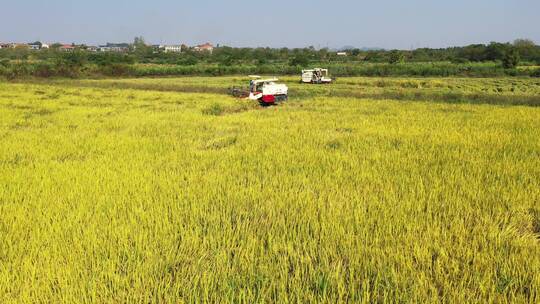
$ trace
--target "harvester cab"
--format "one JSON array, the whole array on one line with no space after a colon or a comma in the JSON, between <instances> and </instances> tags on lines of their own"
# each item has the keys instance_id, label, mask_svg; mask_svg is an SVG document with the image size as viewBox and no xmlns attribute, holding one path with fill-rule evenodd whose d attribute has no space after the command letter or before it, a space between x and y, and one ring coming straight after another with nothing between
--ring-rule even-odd
<instances>
[{"instance_id":1,"label":"harvester cab","mask_svg":"<svg viewBox=\"0 0 540 304\"><path fill-rule=\"evenodd\" d=\"M303 83L322 84L328 84L333 82L332 78L328 77L328 69L316 68L315 69L303 70L302 71L302 78L301 82Z\"/></svg>"}]
</instances>

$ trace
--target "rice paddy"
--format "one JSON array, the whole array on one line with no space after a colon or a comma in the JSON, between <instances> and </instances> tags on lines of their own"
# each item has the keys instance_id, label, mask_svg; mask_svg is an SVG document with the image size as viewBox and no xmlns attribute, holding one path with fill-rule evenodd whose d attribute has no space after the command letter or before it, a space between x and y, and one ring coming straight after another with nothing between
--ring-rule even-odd
<instances>
[{"instance_id":1,"label":"rice paddy","mask_svg":"<svg viewBox=\"0 0 540 304\"><path fill-rule=\"evenodd\" d=\"M539 303L540 291L540 81L530 78L465 79L455 78L344 78L329 86L300 85L295 77L283 79L292 89L289 103L264 109L249 101L235 99L224 94L229 86L246 83L241 77L89 80L59 80L30 83L0 83L0 303L100 302L105 303L196 303L423 302L474 303L484 302Z\"/></svg>"}]
</instances>

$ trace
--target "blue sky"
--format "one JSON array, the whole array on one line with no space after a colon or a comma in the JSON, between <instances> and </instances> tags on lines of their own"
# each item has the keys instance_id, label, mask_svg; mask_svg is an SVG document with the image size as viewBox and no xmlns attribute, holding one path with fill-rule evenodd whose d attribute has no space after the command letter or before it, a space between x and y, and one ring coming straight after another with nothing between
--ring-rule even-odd
<instances>
[{"instance_id":1,"label":"blue sky","mask_svg":"<svg viewBox=\"0 0 540 304\"><path fill-rule=\"evenodd\" d=\"M205 0L189 1L157 0L91 0L87 1L69 0L0 0L2 11L0 22L0 42L26 42L40 40L47 42L77 42L91 44L132 41L133 37L141 35L150 43L179 43L194 44L206 41L234 46L302 47L312 45L316 47L341 47L347 45L362 47L378 47L407 49L419 47L441 47L495 41L505 42L520 38L530 38L540 44L540 0L380 0L376 1L330 0L289 0L248 1L242 0L219 1Z\"/></svg>"}]
</instances>

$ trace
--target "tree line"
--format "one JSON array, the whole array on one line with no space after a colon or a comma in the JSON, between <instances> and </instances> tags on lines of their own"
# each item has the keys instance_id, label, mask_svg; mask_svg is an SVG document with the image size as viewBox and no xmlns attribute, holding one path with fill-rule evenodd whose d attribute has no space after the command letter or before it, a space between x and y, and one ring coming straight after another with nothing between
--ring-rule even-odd
<instances>
[{"instance_id":1,"label":"tree line","mask_svg":"<svg viewBox=\"0 0 540 304\"><path fill-rule=\"evenodd\" d=\"M518 65L540 65L540 46L527 39L519 39L511 43L476 44L462 47L454 47L437 49L423 48L412 50L370 50L352 49L342 50L348 55L344 56L325 48L319 50L312 47L291 49L287 48L237 48L224 46L215 48L213 52L203 52L184 47L181 53L159 51L145 43L143 38L139 37L130 45L129 51L124 53L106 52L89 52L82 46L78 46L74 51L64 52L54 48L36 51L21 48L7 49L0 49L0 74L10 78L15 78L26 75L45 77L59 76L70 77L93 74L113 76L130 75L151 75L152 71L163 74L170 70L173 74L228 74L238 70L259 72L288 73L313 65L340 66L343 75L385 75L386 72L355 66L367 63L383 68L391 75L392 71L400 71L406 74L421 70L429 75L433 73L450 74L466 72L481 66L479 63L490 64L489 74L499 75L503 69L505 74L512 75L522 73L515 70ZM437 71L427 71L416 68L387 68L384 64L399 65L417 63L446 63L438 65ZM451 68L450 64L463 67L463 69ZM153 65L167 65L167 68L157 68ZM537 69L530 74L539 74ZM483 74L487 69L482 66Z\"/></svg>"}]
</instances>

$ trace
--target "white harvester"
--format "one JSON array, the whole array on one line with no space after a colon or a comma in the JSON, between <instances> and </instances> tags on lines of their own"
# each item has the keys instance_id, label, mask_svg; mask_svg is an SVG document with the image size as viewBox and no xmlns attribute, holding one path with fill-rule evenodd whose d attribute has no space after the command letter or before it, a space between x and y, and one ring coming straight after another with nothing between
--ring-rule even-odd
<instances>
[{"instance_id":1,"label":"white harvester","mask_svg":"<svg viewBox=\"0 0 540 304\"><path fill-rule=\"evenodd\" d=\"M259 76L250 76L251 79L247 90L242 88L234 87L231 90L231 94L236 97L245 98L258 101L262 105L272 105L284 101L288 99L288 88L285 84L281 84L277 83L278 79L276 78L263 79Z\"/></svg>"},{"instance_id":2,"label":"white harvester","mask_svg":"<svg viewBox=\"0 0 540 304\"><path fill-rule=\"evenodd\" d=\"M301 82L303 83L322 84L328 84L333 82L332 78L328 77L328 69L317 68L313 68L315 69L302 70L302 78Z\"/></svg>"}]
</instances>

